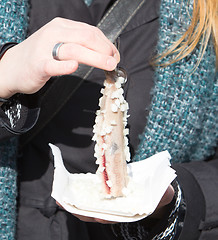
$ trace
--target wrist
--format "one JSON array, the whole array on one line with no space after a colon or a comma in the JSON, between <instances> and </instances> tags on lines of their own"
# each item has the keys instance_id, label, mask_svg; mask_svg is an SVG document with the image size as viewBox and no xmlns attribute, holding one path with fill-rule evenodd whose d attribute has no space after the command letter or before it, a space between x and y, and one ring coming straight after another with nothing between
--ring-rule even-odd
<instances>
[{"instance_id":1,"label":"wrist","mask_svg":"<svg viewBox=\"0 0 218 240\"><path fill-rule=\"evenodd\" d=\"M7 79L4 79L3 76L6 76L5 71L10 71L10 64L8 68L7 66L8 64L5 66L3 59L3 57L8 50L12 47L16 45L18 43L13 42L9 42L2 45L0 45L0 74L1 78L0 85L0 106L8 100L6 99L8 99L16 93L11 91L10 91L6 85L7 81L8 83Z\"/></svg>"}]
</instances>

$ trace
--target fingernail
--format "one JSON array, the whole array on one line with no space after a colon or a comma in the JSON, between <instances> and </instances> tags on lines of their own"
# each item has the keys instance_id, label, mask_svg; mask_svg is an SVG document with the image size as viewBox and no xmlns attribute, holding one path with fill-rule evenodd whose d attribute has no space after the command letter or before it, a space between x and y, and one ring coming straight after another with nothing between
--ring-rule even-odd
<instances>
[{"instance_id":1,"label":"fingernail","mask_svg":"<svg viewBox=\"0 0 218 240\"><path fill-rule=\"evenodd\" d=\"M117 60L115 58L111 57L109 59L108 57L107 64L108 68L111 69L115 69L117 64Z\"/></svg>"},{"instance_id":2,"label":"fingernail","mask_svg":"<svg viewBox=\"0 0 218 240\"><path fill-rule=\"evenodd\" d=\"M115 53L113 57L117 60L117 63L121 62L120 61L120 54L119 53Z\"/></svg>"}]
</instances>

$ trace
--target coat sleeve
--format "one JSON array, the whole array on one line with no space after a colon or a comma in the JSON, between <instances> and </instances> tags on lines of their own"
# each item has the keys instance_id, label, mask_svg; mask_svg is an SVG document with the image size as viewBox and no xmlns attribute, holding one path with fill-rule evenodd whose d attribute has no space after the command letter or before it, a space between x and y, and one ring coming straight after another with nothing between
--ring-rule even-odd
<instances>
[{"instance_id":1,"label":"coat sleeve","mask_svg":"<svg viewBox=\"0 0 218 240\"><path fill-rule=\"evenodd\" d=\"M38 94L29 95L21 94L16 94L16 95L12 97L5 103L0 107L0 141L4 140L15 135L19 135L26 132L32 128L35 124L37 121L40 111L39 102L39 98Z\"/></svg>"},{"instance_id":2,"label":"coat sleeve","mask_svg":"<svg viewBox=\"0 0 218 240\"><path fill-rule=\"evenodd\" d=\"M184 224L179 239L209 239L216 239L218 235L218 163L217 150L215 155L212 159L205 161L199 161L174 165L173 167L176 169L179 183L183 192L186 205L186 211L184 219Z\"/></svg>"}]
</instances>

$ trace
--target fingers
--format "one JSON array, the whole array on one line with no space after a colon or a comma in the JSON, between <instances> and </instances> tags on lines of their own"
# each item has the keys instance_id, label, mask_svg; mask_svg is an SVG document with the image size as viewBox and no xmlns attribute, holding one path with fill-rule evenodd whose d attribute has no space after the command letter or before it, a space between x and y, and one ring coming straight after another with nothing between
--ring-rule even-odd
<instances>
[{"instance_id":1,"label":"fingers","mask_svg":"<svg viewBox=\"0 0 218 240\"><path fill-rule=\"evenodd\" d=\"M116 222L109 221L97 218L84 216L82 215L77 214L73 214L73 215L82 221L87 222L96 222L104 224L115 224ZM56 200L56 204L62 208L64 209L62 205L58 202Z\"/></svg>"},{"instance_id":2,"label":"fingers","mask_svg":"<svg viewBox=\"0 0 218 240\"><path fill-rule=\"evenodd\" d=\"M47 31L50 35L54 35L54 30L56 35L53 37L53 41L50 47L49 52L51 53L55 45L59 42L63 42L63 43L58 50L58 61L53 59L50 53L50 59L55 61L47 61L44 65L45 68L43 69L46 77L60 75L69 74L73 72L78 68L78 64L83 64L110 71L114 69L120 60L120 56L118 51L114 45L108 40L102 32L97 28L84 23L72 21L65 19L57 18L50 22L46 27L50 29ZM69 63L66 61L70 61Z\"/></svg>"},{"instance_id":3,"label":"fingers","mask_svg":"<svg viewBox=\"0 0 218 240\"><path fill-rule=\"evenodd\" d=\"M78 62L74 60L65 61L47 60L49 61L45 61L43 69L44 75L45 73L45 78L47 78L47 76L52 76L65 75L70 74L76 71L78 67Z\"/></svg>"},{"instance_id":4,"label":"fingers","mask_svg":"<svg viewBox=\"0 0 218 240\"><path fill-rule=\"evenodd\" d=\"M88 29L80 29L74 28L70 29L68 28L60 29L58 38L60 42L69 43L74 43L76 44L100 53L112 56L116 53L118 56L119 54L116 48L103 34L98 28L90 26L90 28Z\"/></svg>"},{"instance_id":5,"label":"fingers","mask_svg":"<svg viewBox=\"0 0 218 240\"><path fill-rule=\"evenodd\" d=\"M73 214L73 215L82 221L89 222L97 222L93 219L95 218L80 215L78 214ZM60 203L56 201L56 204L60 207L64 209L64 208Z\"/></svg>"},{"instance_id":6,"label":"fingers","mask_svg":"<svg viewBox=\"0 0 218 240\"><path fill-rule=\"evenodd\" d=\"M90 25L85 23L73 21L71 20L60 18L55 18L55 19L51 21L51 25L54 24L55 26L54 32L58 33L58 37L60 42L71 42L85 46L90 49L101 52L101 53L114 55L115 54L119 56L119 53L116 48L103 33L101 30L96 27ZM56 27L59 26L59 28Z\"/></svg>"},{"instance_id":7,"label":"fingers","mask_svg":"<svg viewBox=\"0 0 218 240\"><path fill-rule=\"evenodd\" d=\"M73 60L79 63L85 64L91 66L100 68L111 71L115 68L118 62L118 60L113 56L111 51L112 49L105 50L100 52L100 50L93 49L85 47L79 44L71 43L67 43L60 46L58 53L58 57L60 61Z\"/></svg>"},{"instance_id":8,"label":"fingers","mask_svg":"<svg viewBox=\"0 0 218 240\"><path fill-rule=\"evenodd\" d=\"M174 196L174 190L172 186L173 185L169 185L169 186L163 196L158 206L158 208L162 208L161 207L166 205L170 203L172 200Z\"/></svg>"},{"instance_id":9,"label":"fingers","mask_svg":"<svg viewBox=\"0 0 218 240\"><path fill-rule=\"evenodd\" d=\"M87 222L95 222L103 224L114 224L118 222L114 222L110 221L97 218L92 217L88 217L76 214L73 214L73 215L82 221Z\"/></svg>"},{"instance_id":10,"label":"fingers","mask_svg":"<svg viewBox=\"0 0 218 240\"><path fill-rule=\"evenodd\" d=\"M116 224L117 222L110 221L97 218L93 218L96 220L94 221L102 224Z\"/></svg>"},{"instance_id":11,"label":"fingers","mask_svg":"<svg viewBox=\"0 0 218 240\"><path fill-rule=\"evenodd\" d=\"M174 190L172 186L170 184L163 196L158 205L156 209L152 214L151 216L150 214L150 218L152 218L161 219L165 214L167 210L167 206L172 200L174 196Z\"/></svg>"}]
</instances>

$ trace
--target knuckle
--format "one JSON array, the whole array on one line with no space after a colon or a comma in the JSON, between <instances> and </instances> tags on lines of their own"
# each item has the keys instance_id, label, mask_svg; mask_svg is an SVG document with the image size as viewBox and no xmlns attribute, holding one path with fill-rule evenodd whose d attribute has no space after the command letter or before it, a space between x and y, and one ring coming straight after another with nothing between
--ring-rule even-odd
<instances>
[{"instance_id":1,"label":"knuckle","mask_svg":"<svg viewBox=\"0 0 218 240\"><path fill-rule=\"evenodd\" d=\"M94 30L96 33L96 34L100 35L104 35L102 31L97 27L93 26Z\"/></svg>"},{"instance_id":2,"label":"knuckle","mask_svg":"<svg viewBox=\"0 0 218 240\"><path fill-rule=\"evenodd\" d=\"M62 23L64 19L60 17L56 17L52 19L51 22L53 24L58 24Z\"/></svg>"},{"instance_id":3,"label":"knuckle","mask_svg":"<svg viewBox=\"0 0 218 240\"><path fill-rule=\"evenodd\" d=\"M57 25L58 27L56 19L53 19L52 21L47 24L39 30L41 35L41 38L46 39L50 39L51 36L55 36L54 35L58 30Z\"/></svg>"},{"instance_id":4,"label":"knuckle","mask_svg":"<svg viewBox=\"0 0 218 240\"><path fill-rule=\"evenodd\" d=\"M96 33L92 30L86 30L85 33L85 40L91 42L95 42L96 38Z\"/></svg>"}]
</instances>

